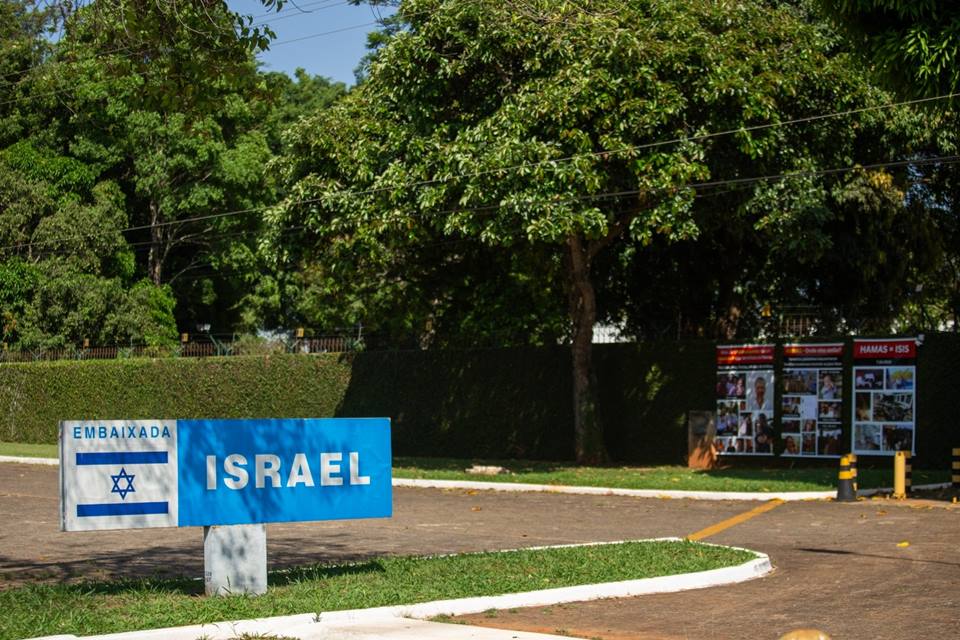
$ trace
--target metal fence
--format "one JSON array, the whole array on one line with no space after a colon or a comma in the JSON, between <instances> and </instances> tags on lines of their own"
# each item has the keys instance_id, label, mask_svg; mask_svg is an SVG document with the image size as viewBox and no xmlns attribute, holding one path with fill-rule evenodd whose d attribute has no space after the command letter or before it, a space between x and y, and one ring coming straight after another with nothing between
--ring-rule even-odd
<instances>
[{"instance_id":1,"label":"metal fence","mask_svg":"<svg viewBox=\"0 0 960 640\"><path fill-rule=\"evenodd\" d=\"M220 356L263 355L286 353L338 353L362 349L362 341L347 336L330 336L295 338L257 342L246 339L221 341L213 339L188 341L172 346L127 345L45 348L26 350L11 350L4 348L0 353L0 363L18 363L66 360L104 360L138 358L180 357L197 358Z\"/></svg>"}]
</instances>

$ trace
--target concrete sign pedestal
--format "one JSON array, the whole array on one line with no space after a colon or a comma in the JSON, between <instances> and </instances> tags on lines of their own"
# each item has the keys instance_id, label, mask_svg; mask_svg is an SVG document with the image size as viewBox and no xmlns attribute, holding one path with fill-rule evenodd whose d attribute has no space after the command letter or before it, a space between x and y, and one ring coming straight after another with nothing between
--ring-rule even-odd
<instances>
[{"instance_id":1,"label":"concrete sign pedestal","mask_svg":"<svg viewBox=\"0 0 960 640\"><path fill-rule=\"evenodd\" d=\"M203 539L204 543L204 576L205 592L207 596L243 594L260 595L267 591L266 527L262 524L247 525L211 526L204 527Z\"/></svg>"}]
</instances>

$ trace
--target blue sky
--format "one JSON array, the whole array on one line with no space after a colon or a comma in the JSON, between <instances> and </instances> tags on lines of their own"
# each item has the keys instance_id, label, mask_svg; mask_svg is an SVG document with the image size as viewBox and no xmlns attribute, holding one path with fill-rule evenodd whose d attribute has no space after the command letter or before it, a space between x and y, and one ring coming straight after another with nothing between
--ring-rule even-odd
<instances>
[{"instance_id":1,"label":"blue sky","mask_svg":"<svg viewBox=\"0 0 960 640\"><path fill-rule=\"evenodd\" d=\"M298 0L296 5L288 1L281 12L267 12L258 0L229 0L229 5L236 11L256 17L255 23L266 23L278 34L270 50L260 56L267 70L291 73L298 67L302 67L313 75L320 75L350 84L354 82L354 70L365 52L366 34L376 28L377 15L389 15L385 9L373 9L367 5L353 6L342 0Z\"/></svg>"}]
</instances>

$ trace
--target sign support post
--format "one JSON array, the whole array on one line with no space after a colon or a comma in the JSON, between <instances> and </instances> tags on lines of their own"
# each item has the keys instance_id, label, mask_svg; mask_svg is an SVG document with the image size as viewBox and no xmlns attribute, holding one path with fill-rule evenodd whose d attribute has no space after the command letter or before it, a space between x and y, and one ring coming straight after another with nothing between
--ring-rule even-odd
<instances>
[{"instance_id":1,"label":"sign support post","mask_svg":"<svg viewBox=\"0 0 960 640\"><path fill-rule=\"evenodd\" d=\"M267 591L267 573L266 528L265 524L251 524L247 525L209 526L203 527L204 557L204 577L205 595L210 596L234 595L238 594L261 595Z\"/></svg>"}]
</instances>

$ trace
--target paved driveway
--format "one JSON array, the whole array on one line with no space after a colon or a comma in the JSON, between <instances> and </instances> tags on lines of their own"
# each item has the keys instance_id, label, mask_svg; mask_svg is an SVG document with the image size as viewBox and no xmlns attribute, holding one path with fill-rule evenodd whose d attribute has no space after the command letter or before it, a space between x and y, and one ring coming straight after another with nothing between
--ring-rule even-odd
<instances>
[{"instance_id":1,"label":"paved driveway","mask_svg":"<svg viewBox=\"0 0 960 640\"><path fill-rule=\"evenodd\" d=\"M851 504L824 502L787 503L705 540L710 542L747 547L769 553L776 571L766 578L736 585L687 592L515 611L465 617L471 623L520 630L538 630L606 640L643 639L657 640L775 638L789 630L801 627L820 628L836 639L892 640L960 638L960 510L948 507L871 501Z\"/></svg>"},{"instance_id":2,"label":"paved driveway","mask_svg":"<svg viewBox=\"0 0 960 640\"><path fill-rule=\"evenodd\" d=\"M772 576L745 584L691 592L472 616L473 623L619 640L625 638L772 638L796 626L818 626L840 638L960 638L960 508L869 502L851 504L804 502L785 504L710 536L707 541L748 547L769 553L777 570ZM756 508L756 503L645 499L623 497L396 488L393 519L268 526L268 553L271 568L387 554L426 554L499 549L562 543L687 535ZM51 581L143 575L202 575L202 533L198 528L85 533L58 532L57 468L0 463L0 589L36 580Z\"/></svg>"}]
</instances>

